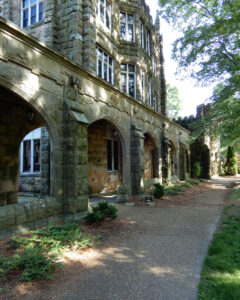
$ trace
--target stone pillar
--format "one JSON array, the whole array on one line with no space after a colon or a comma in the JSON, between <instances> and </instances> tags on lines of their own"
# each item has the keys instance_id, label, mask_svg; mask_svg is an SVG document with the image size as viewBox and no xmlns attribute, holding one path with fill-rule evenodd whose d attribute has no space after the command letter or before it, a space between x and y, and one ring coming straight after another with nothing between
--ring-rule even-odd
<instances>
[{"instance_id":1,"label":"stone pillar","mask_svg":"<svg viewBox=\"0 0 240 300\"><path fill-rule=\"evenodd\" d=\"M96 15L95 11L96 5L96 0L83 0L83 47L82 52L83 62L83 66L88 70L94 73L96 72Z\"/></svg>"},{"instance_id":2,"label":"stone pillar","mask_svg":"<svg viewBox=\"0 0 240 300\"><path fill-rule=\"evenodd\" d=\"M179 179L182 180L186 180L186 150L184 146L180 143L179 146Z\"/></svg>"},{"instance_id":3,"label":"stone pillar","mask_svg":"<svg viewBox=\"0 0 240 300\"><path fill-rule=\"evenodd\" d=\"M134 125L132 125L131 128L131 141L130 145L131 167L131 173L132 195L141 196L142 193L143 195L144 183L144 136L142 132Z\"/></svg>"},{"instance_id":4,"label":"stone pillar","mask_svg":"<svg viewBox=\"0 0 240 300\"><path fill-rule=\"evenodd\" d=\"M162 131L160 136L161 146L161 150L162 168L162 184L168 184L169 182L169 177L171 172L169 172L169 149L170 147L169 142L165 135L165 124L162 124Z\"/></svg>"},{"instance_id":5,"label":"stone pillar","mask_svg":"<svg viewBox=\"0 0 240 300\"><path fill-rule=\"evenodd\" d=\"M49 138L48 133L46 127L43 127L41 130L41 141L40 143L41 147L40 151L41 155L41 168L40 172L41 176L41 196L48 195L50 194L50 169L50 151Z\"/></svg>"},{"instance_id":6,"label":"stone pillar","mask_svg":"<svg viewBox=\"0 0 240 300\"><path fill-rule=\"evenodd\" d=\"M63 109L64 113L64 126L63 133L64 137L63 142L64 163L63 167L64 187L64 213L69 214L75 214L81 212L86 211L88 207L88 157L87 134L87 127L88 123L76 100L78 96L77 88L77 84L73 82L71 77L65 88L64 105Z\"/></svg>"}]
</instances>

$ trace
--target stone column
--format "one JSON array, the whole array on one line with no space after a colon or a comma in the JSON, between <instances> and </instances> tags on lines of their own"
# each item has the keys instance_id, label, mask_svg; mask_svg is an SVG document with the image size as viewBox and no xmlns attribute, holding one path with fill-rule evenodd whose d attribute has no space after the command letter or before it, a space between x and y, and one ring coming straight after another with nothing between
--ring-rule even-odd
<instances>
[{"instance_id":1,"label":"stone column","mask_svg":"<svg viewBox=\"0 0 240 300\"><path fill-rule=\"evenodd\" d=\"M40 151L41 155L41 171L41 196L49 195L50 193L50 173L50 149L48 132L45 126L41 130L41 141L40 143L41 147Z\"/></svg>"},{"instance_id":2,"label":"stone column","mask_svg":"<svg viewBox=\"0 0 240 300\"><path fill-rule=\"evenodd\" d=\"M171 172L169 172L169 142L165 135L165 124L163 124L162 131L160 136L161 144L161 151L162 169L162 184L168 184L169 182L169 177Z\"/></svg>"},{"instance_id":3,"label":"stone column","mask_svg":"<svg viewBox=\"0 0 240 300\"><path fill-rule=\"evenodd\" d=\"M63 143L64 159L63 171L64 183L64 213L69 214L75 214L81 212L86 211L88 207L88 157L87 134L87 128L88 122L80 108L80 104L76 102L78 95L76 84L71 77L69 83L65 86L64 109L64 127L63 131L64 139Z\"/></svg>"},{"instance_id":4,"label":"stone column","mask_svg":"<svg viewBox=\"0 0 240 300\"><path fill-rule=\"evenodd\" d=\"M131 141L130 145L131 167L131 173L132 195L140 196L143 194L144 184L144 136L142 132L134 125L132 125L131 128Z\"/></svg>"}]
</instances>

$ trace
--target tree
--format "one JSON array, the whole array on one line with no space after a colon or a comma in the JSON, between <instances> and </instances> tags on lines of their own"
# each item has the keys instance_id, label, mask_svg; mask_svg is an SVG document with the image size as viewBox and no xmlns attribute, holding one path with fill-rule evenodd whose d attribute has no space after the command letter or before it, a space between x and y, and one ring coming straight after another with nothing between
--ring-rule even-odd
<instances>
[{"instance_id":1,"label":"tree","mask_svg":"<svg viewBox=\"0 0 240 300\"><path fill-rule=\"evenodd\" d=\"M167 105L168 115L170 119L174 119L178 118L182 107L182 101L179 97L179 92L176 86L171 86L168 82L167 85Z\"/></svg>"},{"instance_id":2,"label":"tree","mask_svg":"<svg viewBox=\"0 0 240 300\"><path fill-rule=\"evenodd\" d=\"M233 126L234 119L237 121L238 131L240 127L239 115L235 112L240 110L240 37L240 0L174 0L170 1L164 0L159 0L160 8L160 14L170 23L182 31L182 36L175 41L172 54L179 65L179 71L184 70L199 82L205 85L215 82L217 85L211 99L213 103L212 111L214 115L208 118L208 130L223 134L225 139L227 135L229 127ZM240 135L235 132L227 138L233 144ZM234 113L232 109L236 110Z\"/></svg>"},{"instance_id":3,"label":"tree","mask_svg":"<svg viewBox=\"0 0 240 300\"><path fill-rule=\"evenodd\" d=\"M231 146L228 147L227 155L227 159L224 167L225 169L225 174L228 175L236 175L238 170L237 165L237 159L234 150L235 149Z\"/></svg>"}]
</instances>

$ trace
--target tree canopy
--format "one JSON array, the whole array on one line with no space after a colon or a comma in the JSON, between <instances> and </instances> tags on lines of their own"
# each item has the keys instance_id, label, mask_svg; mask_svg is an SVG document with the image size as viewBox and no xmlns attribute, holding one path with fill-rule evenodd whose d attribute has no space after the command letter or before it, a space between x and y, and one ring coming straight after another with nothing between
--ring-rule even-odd
<instances>
[{"instance_id":1,"label":"tree canopy","mask_svg":"<svg viewBox=\"0 0 240 300\"><path fill-rule=\"evenodd\" d=\"M179 96L179 92L176 86L171 86L168 82L167 85L167 103L168 115L170 119L174 119L178 118L182 107L182 101Z\"/></svg>"},{"instance_id":2,"label":"tree canopy","mask_svg":"<svg viewBox=\"0 0 240 300\"><path fill-rule=\"evenodd\" d=\"M222 134L230 143L234 143L239 138L240 120L240 19L240 0L198 0L194 1L184 0L159 0L160 8L160 14L170 23L182 31L182 36L175 41L172 54L174 59L178 62L179 67L179 71L185 71L203 85L207 85L213 83L218 83L210 99L213 103L213 108L208 116L207 125L208 130L217 134Z\"/></svg>"}]
</instances>

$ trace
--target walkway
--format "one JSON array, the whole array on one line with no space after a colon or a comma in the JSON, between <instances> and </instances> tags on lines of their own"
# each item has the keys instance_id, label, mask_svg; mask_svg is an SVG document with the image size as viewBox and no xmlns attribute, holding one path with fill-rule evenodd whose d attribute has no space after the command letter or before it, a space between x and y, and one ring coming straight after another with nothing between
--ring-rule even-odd
<instances>
[{"instance_id":1,"label":"walkway","mask_svg":"<svg viewBox=\"0 0 240 300\"><path fill-rule=\"evenodd\" d=\"M136 228L127 232L119 232L104 249L91 251L80 263L76 257L69 257L70 263L75 264L74 273L69 273L67 279L61 280L38 293L35 298L32 294L29 298L25 295L24 299L105 300L192 300L197 299L197 291L202 263L214 231L218 223L224 207L227 191L226 186L236 179L219 179L213 181L211 188L196 196L192 201L193 205L186 206L156 207L132 207L118 206L120 218L125 218ZM68 271L63 271L64 275Z\"/></svg>"}]
</instances>

